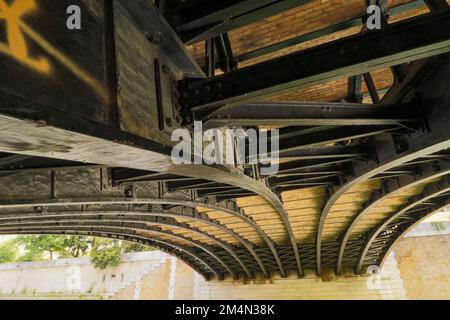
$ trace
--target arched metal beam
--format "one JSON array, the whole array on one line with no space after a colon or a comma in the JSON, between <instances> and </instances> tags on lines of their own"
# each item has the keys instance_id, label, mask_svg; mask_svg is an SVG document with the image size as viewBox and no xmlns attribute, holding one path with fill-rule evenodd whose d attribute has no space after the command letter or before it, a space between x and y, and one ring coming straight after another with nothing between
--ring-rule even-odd
<instances>
[{"instance_id":1,"label":"arched metal beam","mask_svg":"<svg viewBox=\"0 0 450 320\"><path fill-rule=\"evenodd\" d=\"M299 276L303 276L303 271L301 265L300 255L296 239L288 215L280 198L269 188L261 181L255 180L243 174L236 174L247 182L240 185L225 181L220 181L217 179L210 179L210 181L214 181L223 184L229 185L229 187L223 187L226 189L236 187L240 190L236 192L230 190L227 194L211 193L208 195L225 196L229 196L236 197L242 195L246 196L255 194L265 199L275 210L280 218L287 233L289 239L292 246L297 266ZM271 248L280 270L282 276L285 277L286 273L283 269L281 262L276 255L276 251ZM202 176L197 178L203 179L206 177ZM246 191L252 191L249 193Z\"/></svg>"},{"instance_id":2,"label":"arched metal beam","mask_svg":"<svg viewBox=\"0 0 450 320\"><path fill-rule=\"evenodd\" d=\"M23 231L28 229L45 228L49 230L54 229L71 230L69 229L82 227L89 228L96 230L95 228L105 229L109 228L113 228L117 230L132 230L142 232L146 232L174 238L188 243L202 250L208 254L220 264L235 278L237 278L236 272L232 270L224 260L215 253L213 248L208 245L201 243L190 238L179 235L166 231L162 231L160 228L150 227L142 223L111 223L95 223L91 222L88 224L81 224L79 221L77 226L77 224L61 222L54 223L37 223L33 226L26 226L20 223L0 226L0 233L4 230L15 230Z\"/></svg>"},{"instance_id":3,"label":"arched metal beam","mask_svg":"<svg viewBox=\"0 0 450 320\"><path fill-rule=\"evenodd\" d=\"M450 147L450 132L448 129L448 120L450 117L450 110L447 106L450 102L449 88L445 81L448 77L448 73L450 70L450 59L446 56L435 63L441 65L433 70L428 75L427 81L420 82L420 86L415 89L416 96L420 96L420 100L421 106L427 106L423 108L426 121L426 125L424 129L415 132L404 138L403 142L406 147L401 150L396 149L391 137L387 134L374 137L374 152L377 161L372 160L366 163L360 162L354 162L354 176L343 182L340 188L335 191L328 199L321 213L317 229L316 238L316 249L317 273L321 274L321 249L322 235L327 216L339 198L353 187L384 172L416 159L442 151ZM409 98L403 99L400 103L410 102L414 97L410 95Z\"/></svg>"},{"instance_id":4,"label":"arched metal beam","mask_svg":"<svg viewBox=\"0 0 450 320\"><path fill-rule=\"evenodd\" d=\"M210 254L218 261L237 279L237 274L216 254L210 246L198 241L192 239L188 237L181 236L170 231L164 231L157 227L150 227L145 224L138 223L132 220L128 221L120 219L102 219L98 218L94 219L84 219L80 220L76 219L61 219L57 221L52 220L48 220L43 217L43 219L37 219L46 221L48 223L53 223L57 224L62 223L74 223L75 225L78 223L83 225L86 223L90 223L94 222L99 224L104 223L107 225L111 224L115 225L120 224L124 224L125 226L129 226L135 230L162 234L174 237L186 241ZM176 223L171 223L160 221L155 222L151 221L146 221L146 223L151 223L157 225L161 225L170 226L187 230L208 238L216 243L235 259L242 268L248 277L251 277L251 274L240 259L229 247L226 243L219 241L215 238L200 231L186 228L179 227ZM21 222L19 217L18 225L32 225L36 223ZM0 228L5 225L10 225L8 224L0 224ZM244 265L246 269L242 266Z\"/></svg>"},{"instance_id":5,"label":"arched metal beam","mask_svg":"<svg viewBox=\"0 0 450 320\"><path fill-rule=\"evenodd\" d=\"M253 218L245 214L243 210L238 208L238 210L236 211L227 207L223 207L202 202L194 202L189 206L195 206L203 207L209 209L220 211L240 218L249 225L253 227L254 229L266 244L270 250L274 258L279 270L282 277L286 277L287 275L280 258L276 247L274 242L266 233L253 219ZM230 201L225 201L225 203L230 203ZM233 205L237 206L234 202Z\"/></svg>"},{"instance_id":6,"label":"arched metal beam","mask_svg":"<svg viewBox=\"0 0 450 320\"><path fill-rule=\"evenodd\" d=\"M450 176L446 176L438 182L434 182L427 186L421 194L412 198L399 210L388 218L371 232L368 235L364 244L361 249L355 268L355 273L360 273L366 257L371 247L379 235L391 224L398 218L421 205L433 199L446 194L450 192ZM450 202L450 196L447 195L444 200L440 201L439 205L432 205L431 212L435 211L439 208L444 206ZM426 208L424 212L430 212L430 208Z\"/></svg>"},{"instance_id":7,"label":"arched metal beam","mask_svg":"<svg viewBox=\"0 0 450 320\"><path fill-rule=\"evenodd\" d=\"M184 206L192 208L201 207L222 212L241 219L255 230L269 248L277 264L279 270L282 277L286 277L286 272L283 266L276 247L274 243L255 221L241 210L234 210L229 208L200 201L177 199L153 198L134 199L122 198L108 198L81 198L77 199L71 198L52 199L42 200L0 200L0 209L16 208L39 207L72 206L87 205L128 204L126 205L139 204L171 205L180 206Z\"/></svg>"},{"instance_id":8,"label":"arched metal beam","mask_svg":"<svg viewBox=\"0 0 450 320\"><path fill-rule=\"evenodd\" d=\"M264 185L265 191L262 190L259 192L252 190L247 187L243 187L243 189L249 190L257 194L265 199L268 203L272 205L280 218L283 224L286 231L292 247L297 267L298 276L302 277L304 275L301 263L300 255L296 238L294 233L287 213L281 200L274 192Z\"/></svg>"},{"instance_id":9,"label":"arched metal beam","mask_svg":"<svg viewBox=\"0 0 450 320\"><path fill-rule=\"evenodd\" d=\"M418 225L423 221L434 214L439 212L450 204L450 197L448 197L445 202L442 202L442 205L436 205L431 208L419 211L416 215L418 216L417 220L410 224L405 228L401 231L397 233L397 237L393 239L385 252L381 254L379 266L381 268L384 264L390 252L394 249L397 242L401 240L404 236Z\"/></svg>"},{"instance_id":10,"label":"arched metal beam","mask_svg":"<svg viewBox=\"0 0 450 320\"><path fill-rule=\"evenodd\" d=\"M298 247L290 221L282 202L275 192L268 187L265 182L254 179L246 175L239 169L229 166L218 165L212 166L196 164L176 165L170 160L171 148L139 136L92 122L83 119L41 104L32 103L32 108L38 108L40 112L31 112L27 109L17 107L18 103L16 98L4 93L4 97L9 103L3 109L1 104L0 111L5 115L0 117L0 122L7 125L7 130L3 130L4 142L0 141L0 150L36 156L62 159L74 161L94 163L107 166L124 167L146 171L154 171L200 179L208 178L208 180L233 186L247 190L264 198L274 209L279 215L291 243L299 275L303 275ZM25 150L18 145L12 145L7 143L8 138L13 139L23 138L26 142L32 137L34 142L39 140L41 144L58 145L61 150L42 149L31 143L35 147ZM32 123L42 121L42 115L52 115L51 119L47 119L46 126L38 128ZM105 152L112 149L116 152ZM129 157L123 157L125 153Z\"/></svg>"},{"instance_id":11,"label":"arched metal beam","mask_svg":"<svg viewBox=\"0 0 450 320\"><path fill-rule=\"evenodd\" d=\"M4 214L0 215L0 221L6 220L10 217L17 217L22 220L31 218L44 216L48 217L77 216L81 217L93 215L98 216L105 216L124 215L140 217L139 219L144 221L146 217L150 217L185 218L209 225L223 231L237 240L248 250L258 264L265 277L270 278L270 276L264 264L254 248L254 244L245 239L235 232L222 224L219 221L211 219L206 215L202 215L194 209L188 208L192 210L192 214L184 213L183 210L179 212L163 211L159 212L147 211L100 211L96 210L92 211L77 211L70 212L64 211L60 213L47 212L38 214L30 213L20 213L20 217L17 213L11 214Z\"/></svg>"},{"instance_id":12,"label":"arched metal beam","mask_svg":"<svg viewBox=\"0 0 450 320\"><path fill-rule=\"evenodd\" d=\"M383 200L401 193L409 188L411 188L431 180L439 178L450 173L450 161L437 161L433 163L427 163L420 166L418 172L420 173L416 176L406 176L390 178L383 181L380 189L372 194L372 196L364 206L362 210L353 217L352 221L342 235L339 247L336 271L338 275L342 273L342 266L346 245L354 229L360 220L373 208L380 204Z\"/></svg>"},{"instance_id":13,"label":"arched metal beam","mask_svg":"<svg viewBox=\"0 0 450 320\"><path fill-rule=\"evenodd\" d=\"M370 161L366 163L360 162L354 162L354 176L345 182L333 193L329 197L321 213L316 234L316 249L317 273L321 274L321 251L322 235L325 223L328 215L338 199L353 187L374 177L382 173L416 159L425 156L444 150L450 147L450 133L447 120L450 118L450 111L445 104L450 98L442 89L448 90L444 87L439 91L428 88L434 95L438 95L445 98L436 100L436 97L423 97L423 104L428 102L429 112L427 120L430 130L429 132L418 131L406 138L406 144L409 148L405 151L398 153L393 146L391 151L386 147L389 142L384 134L374 139L381 139L380 147L376 150L378 161ZM436 101L440 102L436 106ZM444 72L445 67L443 70L438 70Z\"/></svg>"},{"instance_id":14,"label":"arched metal beam","mask_svg":"<svg viewBox=\"0 0 450 320\"><path fill-rule=\"evenodd\" d=\"M436 145L414 152L409 153L406 155L398 157L393 160L389 160L382 164L377 166L375 162L370 162L370 164L360 164L360 167L369 167L369 169L363 170L357 170L359 165L355 165L355 171L363 171L363 173L354 175L356 176L341 186L337 191L330 195L321 213L317 229L316 238L316 249L317 273L321 275L321 253L322 235L326 219L332 208L341 196L342 196L353 187L376 176L377 175L384 172L425 155L431 154L447 148L450 146L449 142L445 141Z\"/></svg>"},{"instance_id":15,"label":"arched metal beam","mask_svg":"<svg viewBox=\"0 0 450 320\"><path fill-rule=\"evenodd\" d=\"M179 246L169 241L156 238L149 239L141 236L119 232L115 232L107 231L109 232L79 231L72 230L68 231L50 231L46 230L38 231L31 231L23 232L14 230L12 231L1 231L0 234L5 235L17 235L21 234L26 235L47 234L62 235L73 235L77 236L80 235L98 237L103 237L113 239L117 239L129 241L148 245L159 249L182 260L193 269L200 274L207 280L209 280L209 276L203 272L201 270L198 266L193 265L189 260L179 253L172 252L174 250L179 251L189 256L204 265L208 269L217 277L222 280L223 274L217 270L207 262L196 254L185 248Z\"/></svg>"},{"instance_id":16,"label":"arched metal beam","mask_svg":"<svg viewBox=\"0 0 450 320\"><path fill-rule=\"evenodd\" d=\"M231 255L240 265L248 277L251 277L251 273L246 265L239 256L237 256L232 247L223 241L207 233L202 231L197 228L193 228L183 223L179 223L171 217L167 219L162 219L156 214L153 215L147 214L140 215L136 214L133 216L141 218L139 220L131 219L127 219L116 217L111 217L105 218L103 213L80 212L75 214L67 213L42 213L33 217L27 217L24 219L22 214L18 213L15 218L4 218L4 215L0 215L0 221L8 220L25 224L27 224L26 221L46 221L55 222L59 221L70 222L89 222L93 221L134 223L141 222L150 223L158 226L162 225L165 226L169 226L189 231L213 241ZM0 223L0 227L4 225L8 223Z\"/></svg>"}]
</instances>

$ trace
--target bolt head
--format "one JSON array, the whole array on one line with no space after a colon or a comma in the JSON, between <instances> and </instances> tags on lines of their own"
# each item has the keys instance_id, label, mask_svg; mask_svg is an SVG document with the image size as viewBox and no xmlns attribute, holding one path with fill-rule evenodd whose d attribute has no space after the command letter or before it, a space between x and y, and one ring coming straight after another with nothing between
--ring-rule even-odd
<instances>
[{"instance_id":1,"label":"bolt head","mask_svg":"<svg viewBox=\"0 0 450 320\"><path fill-rule=\"evenodd\" d=\"M172 127L174 126L174 122L175 122L173 118L168 118L170 117L166 118L166 122L167 126Z\"/></svg>"},{"instance_id":2,"label":"bolt head","mask_svg":"<svg viewBox=\"0 0 450 320\"><path fill-rule=\"evenodd\" d=\"M163 40L163 33L159 31L154 31L156 32L150 33L150 32L146 34L147 39L153 44L157 45L161 43Z\"/></svg>"},{"instance_id":3,"label":"bolt head","mask_svg":"<svg viewBox=\"0 0 450 320\"><path fill-rule=\"evenodd\" d=\"M163 73L168 74L170 73L170 70L168 66L164 65L162 65L162 68L161 66Z\"/></svg>"},{"instance_id":4,"label":"bolt head","mask_svg":"<svg viewBox=\"0 0 450 320\"><path fill-rule=\"evenodd\" d=\"M131 189L127 189L126 191L125 189L125 193L124 191L126 197L128 198L132 198L133 196L133 190Z\"/></svg>"}]
</instances>

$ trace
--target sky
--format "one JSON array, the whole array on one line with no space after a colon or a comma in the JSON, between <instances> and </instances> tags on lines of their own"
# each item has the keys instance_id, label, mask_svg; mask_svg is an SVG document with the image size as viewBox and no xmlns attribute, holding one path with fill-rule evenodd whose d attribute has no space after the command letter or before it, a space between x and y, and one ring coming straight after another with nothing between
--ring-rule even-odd
<instances>
[{"instance_id":1,"label":"sky","mask_svg":"<svg viewBox=\"0 0 450 320\"><path fill-rule=\"evenodd\" d=\"M5 236L0 235L0 243L1 243L8 240L15 238L17 236L13 236L9 235Z\"/></svg>"}]
</instances>

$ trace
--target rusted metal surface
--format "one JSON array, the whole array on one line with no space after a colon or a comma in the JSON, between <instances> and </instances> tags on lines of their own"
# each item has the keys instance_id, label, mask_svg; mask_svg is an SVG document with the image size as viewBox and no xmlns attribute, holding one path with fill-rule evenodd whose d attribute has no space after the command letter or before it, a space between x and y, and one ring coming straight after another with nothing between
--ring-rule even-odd
<instances>
[{"instance_id":1,"label":"rusted metal surface","mask_svg":"<svg viewBox=\"0 0 450 320\"><path fill-rule=\"evenodd\" d=\"M351 267L359 273L366 264L381 264L386 254L403 232L448 201L449 148L450 56L440 54L449 51L448 22L449 10L443 1L425 1L434 13L390 25L384 30L364 33L242 69L234 63L233 50L227 34L215 34L298 5L297 1L266 1L267 7L250 1L221 2L205 9L206 15L187 20L166 9L162 13L148 1L80 1L85 23L80 31L55 33L55 24L64 24L66 0L57 3L41 0L38 8L21 19L18 37L24 36L27 54L18 54L14 39L0 40L0 67L10 81L0 85L0 234L73 234L108 237L134 241L158 247L181 258L206 278L269 278L275 274L285 277L292 273L302 276L305 268L315 268L319 276L324 268L331 268L340 273ZM195 120L206 120L205 127L253 127L265 130L276 127L280 132L279 172L269 177L263 177L257 165L174 164L171 158L173 130L184 128L192 133L191 122ZM323 83L340 76L345 77L364 74L369 94L363 97L361 76L350 78L347 101L305 102L260 101L250 104L242 102L276 94L297 84ZM207 57L209 78L193 82L192 77L204 78L203 71L188 54L181 40L205 39L208 43ZM382 99L373 69L391 67L396 82ZM230 14L231 20L222 21L219 12ZM225 73L216 77L216 65ZM373 104L359 103L371 97ZM178 8L177 14L193 9ZM417 5L403 7L413 10ZM5 22L0 29L10 27ZM328 28L317 33L331 32Z\"/></svg>"}]
</instances>

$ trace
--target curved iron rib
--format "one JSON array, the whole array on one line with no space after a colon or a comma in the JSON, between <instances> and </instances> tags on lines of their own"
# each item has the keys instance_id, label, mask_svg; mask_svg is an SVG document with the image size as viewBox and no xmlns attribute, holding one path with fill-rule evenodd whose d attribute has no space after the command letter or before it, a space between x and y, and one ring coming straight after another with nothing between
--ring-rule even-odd
<instances>
[{"instance_id":1,"label":"curved iron rib","mask_svg":"<svg viewBox=\"0 0 450 320\"><path fill-rule=\"evenodd\" d=\"M274 192L263 183L247 176L242 172L233 167L218 165L214 166L200 165L176 165L171 160L171 148L142 137L83 119L41 104L39 104L40 113L31 113L25 110L8 106L7 114L12 113L9 108L13 108L13 116L8 118L9 124L18 124L8 131L11 136L20 135L16 128L20 128L22 135L25 129L27 135L50 145L56 145L60 144L65 146L64 151L44 150L39 150L39 155L43 157L55 158L73 161L93 163L109 166L117 166L147 171L152 171L202 179L208 176L208 180L241 188L263 197L268 203L272 205L280 217L290 240L294 254L299 275L303 275L298 247L288 216L281 201ZM47 126L38 128L34 125L34 121L41 121L42 114L52 114L51 121L47 122ZM36 155L32 150L25 150L18 148L10 148L9 151L32 155ZM115 148L116 152L97 152L98 148L103 149ZM123 154L129 155L125 158Z\"/></svg>"},{"instance_id":2,"label":"curved iron rib","mask_svg":"<svg viewBox=\"0 0 450 320\"><path fill-rule=\"evenodd\" d=\"M222 280L223 274L210 264L187 248L184 248L169 241L156 238L150 239L130 233L114 232L109 231L107 232L103 231L99 232L87 231L77 231L73 230L67 231L48 231L50 230L20 232L22 231L10 230L12 231L1 231L0 234L7 235L15 235L22 234L26 235L37 234L71 235L80 235L100 237L105 237L106 233L107 238L118 239L139 243L142 243L159 249L171 255L173 255L179 258L192 268L198 272L207 280L209 280L209 276L200 270L199 266L195 266L179 253L174 252L166 248L167 247L184 253L199 262L212 272L217 277Z\"/></svg>"},{"instance_id":3,"label":"curved iron rib","mask_svg":"<svg viewBox=\"0 0 450 320\"><path fill-rule=\"evenodd\" d=\"M244 213L243 210L234 211L234 210L224 207L209 204L201 202L190 202L188 206L196 208L197 206L202 207L209 209L220 211L240 218L249 225L252 226L266 244L270 250L277 264L279 270L282 277L286 277L287 276L278 253L278 252L274 243L260 226L249 216Z\"/></svg>"},{"instance_id":4,"label":"curved iron rib","mask_svg":"<svg viewBox=\"0 0 450 320\"><path fill-rule=\"evenodd\" d=\"M324 207L321 213L316 235L316 249L317 273L321 274L321 252L322 234L326 219L332 208L340 197L343 195L353 187L378 175L391 169L424 156L428 155L447 149L449 146L449 133L447 129L442 133L437 132L421 135L416 141L412 141L410 150L402 154L393 156L379 164L379 165L373 161L367 164L360 163L359 167L355 164L357 171L361 171L361 173L343 185L333 194L329 198Z\"/></svg>"},{"instance_id":5,"label":"curved iron rib","mask_svg":"<svg viewBox=\"0 0 450 320\"><path fill-rule=\"evenodd\" d=\"M153 224L157 226L161 225L174 227L180 229L187 230L213 241L229 253L239 264L243 269L249 278L251 274L246 265L236 254L231 246L211 235L196 228L191 227L182 223L179 223L174 220L172 221L164 219L158 219L156 214L152 217L148 214L141 216L140 220L118 218L114 217L103 218L103 213L98 214L87 212L83 213L74 214L65 213L59 214L53 213L49 214L45 213L38 216L23 218L22 214L14 219L15 218L4 218L3 214L0 218L0 221L9 220L15 222L19 221L20 223L27 224L26 221L46 221L57 222L61 221L68 222L78 222L82 223L96 221L107 222L122 222L127 223L144 222ZM0 223L0 227L4 225L8 223Z\"/></svg>"},{"instance_id":6,"label":"curved iron rib","mask_svg":"<svg viewBox=\"0 0 450 320\"><path fill-rule=\"evenodd\" d=\"M285 277L286 273L279 257L278 252L273 241L268 236L253 219L242 212L233 210L228 208L199 201L195 201L179 199L163 199L158 198L150 199L151 198L141 199L113 198L82 198L78 199L64 199L32 200L16 200L12 201L6 200L0 200L0 208L21 208L41 206L43 207L58 206L62 205L66 206L89 205L114 204L166 204L184 206L192 208L200 207L223 212L241 219L249 225L253 227L269 248L273 255L282 276Z\"/></svg>"},{"instance_id":7,"label":"curved iron rib","mask_svg":"<svg viewBox=\"0 0 450 320\"><path fill-rule=\"evenodd\" d=\"M28 229L33 230L37 228L46 228L49 230L54 229L69 230L73 228L84 228L97 230L94 228L113 228L117 230L132 230L172 237L179 240L187 242L196 247L202 250L215 259L220 264L236 279L237 275L224 260L215 253L214 249L205 244L199 242L187 237L164 231L158 228L149 227L145 224L131 223L91 223L81 225L78 220L78 225L69 223L65 227L63 222L39 224L39 222L33 226L25 226L21 223L8 225L3 225L0 229L0 233L4 230L13 230L24 231Z\"/></svg>"},{"instance_id":8,"label":"curved iron rib","mask_svg":"<svg viewBox=\"0 0 450 320\"><path fill-rule=\"evenodd\" d=\"M366 240L362 248L357 261L355 269L355 273L360 273L367 254L370 248L378 236L392 223L399 217L404 214L418 206L434 198L444 195L450 191L450 176L446 176L446 177L437 182L432 183L426 187L424 191L419 195L414 197L405 205L398 211L393 215L388 218L382 223L373 231L369 235ZM445 204L440 204L437 208L442 207L450 202L450 197L445 198ZM432 213L437 210L436 206L433 207Z\"/></svg>"},{"instance_id":9,"label":"curved iron rib","mask_svg":"<svg viewBox=\"0 0 450 320\"><path fill-rule=\"evenodd\" d=\"M272 205L275 210L278 214L283 223L285 229L287 233L291 244L295 258L297 269L299 276L304 276L301 264L300 255L295 235L292 228L288 215L281 201L276 194L261 182L255 180L244 175L243 174L242 180L243 186L239 186L245 189L251 191L264 198L268 203ZM246 179L248 182L246 183ZM232 183L229 184L233 185Z\"/></svg>"},{"instance_id":10,"label":"curved iron rib","mask_svg":"<svg viewBox=\"0 0 450 320\"><path fill-rule=\"evenodd\" d=\"M341 274L343 259L347 243L353 230L361 219L373 208L387 198L393 196L413 187L426 182L443 176L450 173L450 161L439 161L437 166L431 168L431 165L422 166L421 174L420 175L410 179L406 179L390 178L390 180L395 182L392 186L392 188L386 187L389 191L385 193L377 193L373 196L359 213L355 216L350 224L344 232L339 246L338 259L336 270L336 274ZM384 185L388 186L388 184L384 180Z\"/></svg>"},{"instance_id":11,"label":"curved iron rib","mask_svg":"<svg viewBox=\"0 0 450 320\"><path fill-rule=\"evenodd\" d=\"M203 223L214 227L218 229L223 231L234 238L239 241L242 245L253 257L257 263L263 273L265 277L269 278L269 275L266 269L264 264L259 256L254 249L254 245L229 228L219 223L218 221L207 218L198 213L191 214L186 214L167 211L159 212L142 212L137 211L125 212L88 212L84 211L83 213L73 213L77 216L92 215L114 215L118 214L123 215L142 216L141 220L145 221L145 217L155 217L178 218L182 217ZM245 266L244 262L238 257L234 253L233 249L228 248L226 252L233 252L233 256L239 259L241 266ZM3 220L1 215L0 221ZM181 227L185 224L180 224Z\"/></svg>"},{"instance_id":12,"label":"curved iron rib","mask_svg":"<svg viewBox=\"0 0 450 320\"><path fill-rule=\"evenodd\" d=\"M450 147L450 132L448 129L448 120L450 116L450 110L447 106L450 100L448 93L448 86L436 86L436 83L441 83L443 79L447 78L446 74L449 69L449 65L445 63L445 59L440 68L436 68L433 72L428 73L427 77L427 81L422 81L421 85L415 91L420 97L420 103L427 108L421 108L424 112L424 118L426 118L426 125L424 130L416 132L405 138L405 144L409 149L396 155L396 153L384 155L378 162L372 161L371 163L355 165L355 177L343 184L327 201L321 213L316 235L316 251L317 273L321 274L321 246L323 229L328 215L337 200L351 188L379 174L403 164L424 156L432 154L446 149ZM407 97L402 98L400 102L409 102ZM390 103L384 99L384 103Z\"/></svg>"}]
</instances>

